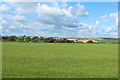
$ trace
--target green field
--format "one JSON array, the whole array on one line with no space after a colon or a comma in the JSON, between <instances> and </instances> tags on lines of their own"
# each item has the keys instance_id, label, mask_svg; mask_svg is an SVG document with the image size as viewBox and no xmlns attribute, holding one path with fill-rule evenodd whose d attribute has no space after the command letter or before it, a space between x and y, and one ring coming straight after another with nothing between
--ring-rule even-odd
<instances>
[{"instance_id":1,"label":"green field","mask_svg":"<svg viewBox=\"0 0 120 80\"><path fill-rule=\"evenodd\" d=\"M109 43L114 44L118 44L120 42L117 40L96 40L103 43L108 43L111 44Z\"/></svg>"},{"instance_id":2,"label":"green field","mask_svg":"<svg viewBox=\"0 0 120 80\"><path fill-rule=\"evenodd\" d=\"M116 44L92 44L72 43L22 43L8 42L4 42L3 45L3 78L114 78L118 77L118 45Z\"/></svg>"}]
</instances>

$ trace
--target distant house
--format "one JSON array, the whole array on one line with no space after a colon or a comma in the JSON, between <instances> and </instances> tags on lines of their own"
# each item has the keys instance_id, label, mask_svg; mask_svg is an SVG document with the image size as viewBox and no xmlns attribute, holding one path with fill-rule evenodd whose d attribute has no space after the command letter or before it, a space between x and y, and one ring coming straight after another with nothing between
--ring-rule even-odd
<instances>
[{"instance_id":1,"label":"distant house","mask_svg":"<svg viewBox=\"0 0 120 80\"><path fill-rule=\"evenodd\" d=\"M67 40L76 42L77 40L77 38L67 38Z\"/></svg>"},{"instance_id":2,"label":"distant house","mask_svg":"<svg viewBox=\"0 0 120 80\"><path fill-rule=\"evenodd\" d=\"M63 40L65 38L57 37L53 37L53 39L59 40Z\"/></svg>"},{"instance_id":3,"label":"distant house","mask_svg":"<svg viewBox=\"0 0 120 80\"><path fill-rule=\"evenodd\" d=\"M98 41L92 40L94 44L95 43L101 43Z\"/></svg>"}]
</instances>

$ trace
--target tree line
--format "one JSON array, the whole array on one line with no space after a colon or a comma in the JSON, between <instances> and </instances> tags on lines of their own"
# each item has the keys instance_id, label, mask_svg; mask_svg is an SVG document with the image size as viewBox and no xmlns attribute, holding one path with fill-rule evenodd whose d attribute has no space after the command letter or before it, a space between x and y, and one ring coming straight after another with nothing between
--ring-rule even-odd
<instances>
[{"instance_id":1,"label":"tree line","mask_svg":"<svg viewBox=\"0 0 120 80\"><path fill-rule=\"evenodd\" d=\"M25 36L26 35L22 36L18 36L20 37L13 35L15 36L2 36L2 41L4 42L8 41L13 42L28 42L41 43L73 43L74 41L67 40L66 38L55 39L52 37L48 37L48 38L33 36L35 37Z\"/></svg>"}]
</instances>

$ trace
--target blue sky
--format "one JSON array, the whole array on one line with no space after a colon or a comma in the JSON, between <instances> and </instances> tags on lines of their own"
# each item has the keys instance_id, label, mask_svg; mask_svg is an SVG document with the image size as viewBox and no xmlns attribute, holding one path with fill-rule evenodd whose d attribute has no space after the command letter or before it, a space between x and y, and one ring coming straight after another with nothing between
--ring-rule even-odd
<instances>
[{"instance_id":1,"label":"blue sky","mask_svg":"<svg viewBox=\"0 0 120 80\"><path fill-rule=\"evenodd\" d=\"M23 3L15 2L3 2L5 3L1 3L0 9L2 12L0 15L2 15L2 17L0 29L2 31L2 35L7 35L5 36L11 35L15 35L19 36L24 35L33 36L37 36L56 37L80 37L87 38L106 37L118 37L118 14L118 3L116 2L72 2L45 2L41 3L35 2L21 2Z\"/></svg>"}]
</instances>

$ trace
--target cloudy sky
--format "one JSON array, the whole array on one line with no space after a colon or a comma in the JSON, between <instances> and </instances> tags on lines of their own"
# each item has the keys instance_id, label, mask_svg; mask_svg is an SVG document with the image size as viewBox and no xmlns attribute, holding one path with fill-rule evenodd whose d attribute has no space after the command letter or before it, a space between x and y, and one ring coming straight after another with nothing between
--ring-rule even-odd
<instances>
[{"instance_id":1,"label":"cloudy sky","mask_svg":"<svg viewBox=\"0 0 120 80\"><path fill-rule=\"evenodd\" d=\"M0 23L3 24L0 26L0 30L2 33L2 35L15 35L19 36L23 35L32 36L37 36L56 37L80 37L87 38L106 37L118 37L118 13L118 3L116 2L72 2L2 2L0 6L0 10L2 11L0 14L1 16L2 14L2 19Z\"/></svg>"}]
</instances>

